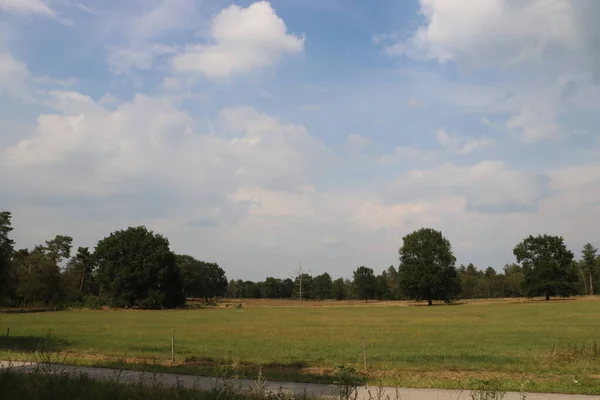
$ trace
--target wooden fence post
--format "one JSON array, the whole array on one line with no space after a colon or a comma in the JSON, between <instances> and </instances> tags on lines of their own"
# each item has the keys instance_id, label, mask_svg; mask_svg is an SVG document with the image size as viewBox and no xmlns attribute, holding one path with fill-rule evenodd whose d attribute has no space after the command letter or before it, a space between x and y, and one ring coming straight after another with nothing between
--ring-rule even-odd
<instances>
[{"instance_id":1,"label":"wooden fence post","mask_svg":"<svg viewBox=\"0 0 600 400\"><path fill-rule=\"evenodd\" d=\"M366 341L365 337L363 337L362 344L363 353L363 357L364 371L367 372L367 362L366 345Z\"/></svg>"}]
</instances>

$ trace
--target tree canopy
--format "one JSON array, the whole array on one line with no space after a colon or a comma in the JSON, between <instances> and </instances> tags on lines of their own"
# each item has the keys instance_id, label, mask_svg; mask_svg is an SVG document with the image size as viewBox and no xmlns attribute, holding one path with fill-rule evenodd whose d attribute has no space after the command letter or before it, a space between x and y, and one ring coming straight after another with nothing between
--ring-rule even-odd
<instances>
[{"instance_id":1,"label":"tree canopy","mask_svg":"<svg viewBox=\"0 0 600 400\"><path fill-rule=\"evenodd\" d=\"M210 263L198 260L191 256L187 255L176 255L176 263L181 272L183 282L183 286L186 297L197 298L203 298L207 300L214 297L222 296L226 293L228 282L224 270L215 263Z\"/></svg>"},{"instance_id":2,"label":"tree canopy","mask_svg":"<svg viewBox=\"0 0 600 400\"><path fill-rule=\"evenodd\" d=\"M530 297L544 295L547 301L552 296L560 295L565 297L576 293L577 274L573 264L574 254L566 246L563 238L559 236L543 235L534 236L530 235L514 247L513 252L517 260L523 266L525 294Z\"/></svg>"},{"instance_id":3,"label":"tree canopy","mask_svg":"<svg viewBox=\"0 0 600 400\"><path fill-rule=\"evenodd\" d=\"M361 266L353 272L353 288L358 298L367 301L374 298L376 293L377 280L375 275L373 269Z\"/></svg>"},{"instance_id":4,"label":"tree canopy","mask_svg":"<svg viewBox=\"0 0 600 400\"><path fill-rule=\"evenodd\" d=\"M400 258L399 277L404 293L417 300L427 300L430 306L433 300L441 300L449 302L455 299L460 293L460 284L455 267L456 259L452 251L450 243L440 232L430 228L422 228L403 237L403 245L399 250Z\"/></svg>"},{"instance_id":5,"label":"tree canopy","mask_svg":"<svg viewBox=\"0 0 600 400\"><path fill-rule=\"evenodd\" d=\"M168 240L161 235L155 234L142 225L114 232L99 242L94 252L98 267L99 279L104 291L108 296L113 304L120 306L147 308L172 308L183 305L186 301L180 271L177 267L175 254L170 250Z\"/></svg>"}]
</instances>

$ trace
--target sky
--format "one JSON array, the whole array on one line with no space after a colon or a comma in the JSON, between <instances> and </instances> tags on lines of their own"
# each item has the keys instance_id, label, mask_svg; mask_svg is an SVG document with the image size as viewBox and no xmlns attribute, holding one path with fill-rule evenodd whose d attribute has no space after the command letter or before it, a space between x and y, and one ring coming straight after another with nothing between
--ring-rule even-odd
<instances>
[{"instance_id":1,"label":"sky","mask_svg":"<svg viewBox=\"0 0 600 400\"><path fill-rule=\"evenodd\" d=\"M397 263L403 236L422 227L438 229L450 241L458 262L499 269L515 260L511 249L528 234L561 235L576 256L587 241L600 246L600 26L596 21L600 8L598 0L277 0L269 1L181 0L0 0L0 209L12 211L16 247L30 247L61 234L74 237L74 246L93 246L115 230L142 225L169 238L173 251L220 264L231 278L289 277L300 262L312 273L348 277L362 264L379 272Z\"/></svg>"}]
</instances>

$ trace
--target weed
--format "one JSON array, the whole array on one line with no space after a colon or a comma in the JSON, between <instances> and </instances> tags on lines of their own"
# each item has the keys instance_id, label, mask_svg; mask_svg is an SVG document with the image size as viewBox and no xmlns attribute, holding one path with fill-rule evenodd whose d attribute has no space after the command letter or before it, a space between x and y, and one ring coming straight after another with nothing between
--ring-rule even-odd
<instances>
[{"instance_id":1,"label":"weed","mask_svg":"<svg viewBox=\"0 0 600 400\"><path fill-rule=\"evenodd\" d=\"M353 366L337 365L334 377L334 383L337 387L339 400L356 400L358 393L358 388L366 384L366 376L358 371Z\"/></svg>"},{"instance_id":2,"label":"weed","mask_svg":"<svg viewBox=\"0 0 600 400\"><path fill-rule=\"evenodd\" d=\"M475 390L471 390L469 394L471 400L502 400L506 394L501 385L497 383L492 381L480 380L474 385L477 387Z\"/></svg>"}]
</instances>

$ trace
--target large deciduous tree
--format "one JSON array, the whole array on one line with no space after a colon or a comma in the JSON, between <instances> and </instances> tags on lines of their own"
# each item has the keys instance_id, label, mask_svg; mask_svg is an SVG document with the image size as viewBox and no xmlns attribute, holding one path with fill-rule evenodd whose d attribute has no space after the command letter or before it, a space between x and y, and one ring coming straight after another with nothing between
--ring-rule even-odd
<instances>
[{"instance_id":1,"label":"large deciduous tree","mask_svg":"<svg viewBox=\"0 0 600 400\"><path fill-rule=\"evenodd\" d=\"M144 308L173 308L185 304L185 298L180 271L176 264L175 254L170 250L168 241L164 236L154 233L143 226L138 226L114 232L100 241L97 245L94 253L98 267L98 274L103 291L115 306L137 307Z\"/></svg>"},{"instance_id":2,"label":"large deciduous tree","mask_svg":"<svg viewBox=\"0 0 600 400\"><path fill-rule=\"evenodd\" d=\"M460 293L460 283L455 266L456 259L452 251L450 243L440 232L430 228L423 228L404 236L403 244L399 251L400 256L399 277L403 292L407 295L417 300L427 300L430 306L433 300L441 300L449 302L455 299Z\"/></svg>"},{"instance_id":3,"label":"large deciduous tree","mask_svg":"<svg viewBox=\"0 0 600 400\"><path fill-rule=\"evenodd\" d=\"M331 299L332 295L333 282L331 277L328 273L324 273L313 278L314 298L318 300Z\"/></svg>"},{"instance_id":4,"label":"large deciduous tree","mask_svg":"<svg viewBox=\"0 0 600 400\"><path fill-rule=\"evenodd\" d=\"M353 288L356 295L362 300L366 302L370 299L373 299L375 296L377 288L377 279L374 273L373 269L361 266L353 272Z\"/></svg>"},{"instance_id":5,"label":"large deciduous tree","mask_svg":"<svg viewBox=\"0 0 600 400\"><path fill-rule=\"evenodd\" d=\"M332 297L336 300L344 300L346 299L348 294L347 293L346 286L343 278L340 278L333 281L332 286Z\"/></svg>"},{"instance_id":6,"label":"large deciduous tree","mask_svg":"<svg viewBox=\"0 0 600 400\"><path fill-rule=\"evenodd\" d=\"M224 270L215 263L209 263L195 259L194 257L187 255L177 255L177 264L181 271L185 293L187 297L207 299L226 295L228 283Z\"/></svg>"},{"instance_id":7,"label":"large deciduous tree","mask_svg":"<svg viewBox=\"0 0 600 400\"><path fill-rule=\"evenodd\" d=\"M558 236L542 235L535 236L530 235L514 247L513 252L517 260L523 266L524 279L523 283L526 296L530 297L544 295L547 301L552 296L560 295L565 297L576 293L577 274L573 264L574 255L566 246L562 237Z\"/></svg>"}]
</instances>

